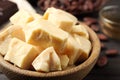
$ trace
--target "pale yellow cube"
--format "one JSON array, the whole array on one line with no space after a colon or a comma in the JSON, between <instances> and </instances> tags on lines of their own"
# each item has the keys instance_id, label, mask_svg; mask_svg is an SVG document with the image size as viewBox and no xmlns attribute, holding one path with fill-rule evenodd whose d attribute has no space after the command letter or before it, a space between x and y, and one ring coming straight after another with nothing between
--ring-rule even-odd
<instances>
[{"instance_id":1,"label":"pale yellow cube","mask_svg":"<svg viewBox=\"0 0 120 80\"><path fill-rule=\"evenodd\" d=\"M73 25L77 23L77 18L72 15L69 13L62 10L58 9L51 7L53 8L48 8L44 15L43 14L43 18L49 21L55 25L57 26L55 27L58 27L66 31L71 32L72 28Z\"/></svg>"},{"instance_id":2,"label":"pale yellow cube","mask_svg":"<svg viewBox=\"0 0 120 80\"><path fill-rule=\"evenodd\" d=\"M82 53L78 60L79 61L81 62L87 59L88 58L92 47L91 42L87 39L78 35L74 35L75 38L77 42L80 47L80 49Z\"/></svg>"},{"instance_id":3,"label":"pale yellow cube","mask_svg":"<svg viewBox=\"0 0 120 80\"><path fill-rule=\"evenodd\" d=\"M31 45L24 42L16 38L13 38L10 43L8 49L8 51L4 58L6 60L21 68L25 69L29 69L31 65L33 60L37 57L38 53L36 49Z\"/></svg>"},{"instance_id":4,"label":"pale yellow cube","mask_svg":"<svg viewBox=\"0 0 120 80\"><path fill-rule=\"evenodd\" d=\"M13 15L10 19L10 21L12 24L19 25L23 27L25 27L27 23L32 22L34 20L43 18L41 17L43 16L37 13L29 12L26 10L20 9L22 10L20 10Z\"/></svg>"},{"instance_id":5,"label":"pale yellow cube","mask_svg":"<svg viewBox=\"0 0 120 80\"><path fill-rule=\"evenodd\" d=\"M69 58L69 65L72 65L77 61L81 54L80 50L80 46L79 45L76 41L73 36L70 35L68 39L67 40L66 44L63 51L63 54L67 54Z\"/></svg>"},{"instance_id":6,"label":"pale yellow cube","mask_svg":"<svg viewBox=\"0 0 120 80\"><path fill-rule=\"evenodd\" d=\"M42 19L42 15L41 15L37 13L31 13L32 17L33 15L34 20L38 19Z\"/></svg>"},{"instance_id":7,"label":"pale yellow cube","mask_svg":"<svg viewBox=\"0 0 120 80\"><path fill-rule=\"evenodd\" d=\"M28 23L34 20L33 16L28 12L24 10L19 10L18 12L13 15L10 19L10 21L13 25L14 24L20 25L24 27L26 23Z\"/></svg>"},{"instance_id":8,"label":"pale yellow cube","mask_svg":"<svg viewBox=\"0 0 120 80\"><path fill-rule=\"evenodd\" d=\"M10 26L4 30L0 33L0 52L3 56L4 55L7 53L9 44L12 38L15 37L20 39L24 41L25 41L25 38L24 33L22 29L22 27L15 25L11 25L13 26Z\"/></svg>"},{"instance_id":9,"label":"pale yellow cube","mask_svg":"<svg viewBox=\"0 0 120 80\"><path fill-rule=\"evenodd\" d=\"M12 38L11 36L8 36L3 40L2 41L0 37L0 54L5 55L7 53L9 44Z\"/></svg>"},{"instance_id":10,"label":"pale yellow cube","mask_svg":"<svg viewBox=\"0 0 120 80\"><path fill-rule=\"evenodd\" d=\"M66 69L68 67L69 59L67 55L59 55L61 64L62 69Z\"/></svg>"},{"instance_id":11,"label":"pale yellow cube","mask_svg":"<svg viewBox=\"0 0 120 80\"><path fill-rule=\"evenodd\" d=\"M59 57L55 51L53 47L49 47L47 48L36 57L32 64L36 71L48 72L53 71L61 70L61 65Z\"/></svg>"},{"instance_id":12,"label":"pale yellow cube","mask_svg":"<svg viewBox=\"0 0 120 80\"><path fill-rule=\"evenodd\" d=\"M88 32L84 26L86 25L80 24L78 25L74 25L72 29L72 34L77 34L86 38L89 39L89 35Z\"/></svg>"},{"instance_id":13,"label":"pale yellow cube","mask_svg":"<svg viewBox=\"0 0 120 80\"><path fill-rule=\"evenodd\" d=\"M60 29L61 28L53 27L56 25L54 25L48 21L46 20L40 19L42 20L36 20L28 24L26 28L24 30L25 34L26 42L34 45L43 47L44 48L51 46L51 45L54 46L55 50L62 51L60 50L64 45L64 44L68 37L68 33Z\"/></svg>"}]
</instances>

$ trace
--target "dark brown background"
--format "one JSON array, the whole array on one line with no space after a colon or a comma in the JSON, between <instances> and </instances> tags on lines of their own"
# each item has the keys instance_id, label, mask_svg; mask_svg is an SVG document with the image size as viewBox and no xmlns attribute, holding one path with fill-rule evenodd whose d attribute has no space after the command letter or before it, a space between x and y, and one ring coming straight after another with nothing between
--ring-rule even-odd
<instances>
[{"instance_id":1,"label":"dark brown background","mask_svg":"<svg viewBox=\"0 0 120 80\"><path fill-rule=\"evenodd\" d=\"M109 38L108 42L103 42L107 45L108 49L114 48L119 50L119 55L115 57L108 57L108 63L105 67L101 68L94 67L93 69L84 80L120 80L120 41L114 40ZM119 5L120 7L120 0L110 0L109 3L105 4L108 5ZM101 54L104 54L104 51L101 51ZM120 35L119 33L118 35Z\"/></svg>"},{"instance_id":2,"label":"dark brown background","mask_svg":"<svg viewBox=\"0 0 120 80\"><path fill-rule=\"evenodd\" d=\"M113 48L118 49L119 51L119 55L115 57L108 57L108 63L105 67L101 68L99 68L95 66L92 70L87 76L84 80L120 80L120 45L120 41L115 40L108 38L110 39L106 42L104 42L108 49ZM110 0L108 4L107 2L107 5L115 4L116 5L120 5L120 0ZM0 72L0 80L8 80L6 76ZM101 54L104 54L104 51L101 51Z\"/></svg>"}]
</instances>

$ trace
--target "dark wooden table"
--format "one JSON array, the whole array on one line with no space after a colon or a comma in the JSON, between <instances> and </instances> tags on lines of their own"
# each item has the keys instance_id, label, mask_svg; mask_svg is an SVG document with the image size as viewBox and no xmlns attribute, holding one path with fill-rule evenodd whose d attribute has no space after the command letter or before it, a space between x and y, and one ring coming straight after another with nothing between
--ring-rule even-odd
<instances>
[{"instance_id":1,"label":"dark wooden table","mask_svg":"<svg viewBox=\"0 0 120 80\"><path fill-rule=\"evenodd\" d=\"M105 42L106 45L108 49L113 48L117 49L118 51L119 49L119 55L115 57L108 57L108 63L105 67L101 68L94 67L92 70L87 76L84 80L120 80L120 41L114 40L110 38L109 38L108 42ZM109 3L106 4L106 6L109 5L119 5L120 7L120 0L110 0ZM101 51L101 54L104 54L104 51ZM120 35L119 33L118 35Z\"/></svg>"},{"instance_id":2,"label":"dark wooden table","mask_svg":"<svg viewBox=\"0 0 120 80\"><path fill-rule=\"evenodd\" d=\"M108 64L104 67L100 68L96 67L94 67L91 71L83 80L120 80L120 41L114 40L110 38L109 39L106 43L105 41L105 44L109 50L109 48L114 48L119 50L119 55L114 57L108 57ZM109 5L111 4L120 5L120 0L110 0L110 2L106 4ZM0 80L9 80L5 75L0 72ZM103 51L101 51L101 54L105 52Z\"/></svg>"},{"instance_id":3,"label":"dark wooden table","mask_svg":"<svg viewBox=\"0 0 120 80\"><path fill-rule=\"evenodd\" d=\"M120 53L119 53L119 55L114 57L108 57L108 64L105 66L101 68L99 68L95 66L92 70L84 80L120 80L120 57ZM120 52L120 45L120 41L116 41L111 39L110 38L108 43L106 43L109 49L110 48L115 48L119 50L119 52Z\"/></svg>"}]
</instances>

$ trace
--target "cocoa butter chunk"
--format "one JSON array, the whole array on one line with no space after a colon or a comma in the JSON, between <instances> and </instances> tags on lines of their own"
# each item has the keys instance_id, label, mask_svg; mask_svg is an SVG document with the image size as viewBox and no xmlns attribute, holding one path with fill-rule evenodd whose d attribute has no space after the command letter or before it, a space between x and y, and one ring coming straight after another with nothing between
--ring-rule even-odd
<instances>
[{"instance_id":1,"label":"cocoa butter chunk","mask_svg":"<svg viewBox=\"0 0 120 80\"><path fill-rule=\"evenodd\" d=\"M49 21L55 25L55 26L60 28L66 31L70 32L72 30L72 26L77 23L77 18L70 14L66 12L59 9L54 8L52 7L53 8L48 8L45 13L44 12L43 18Z\"/></svg>"},{"instance_id":2,"label":"cocoa butter chunk","mask_svg":"<svg viewBox=\"0 0 120 80\"><path fill-rule=\"evenodd\" d=\"M0 25L9 20L9 19L14 13L18 11L17 5L7 0L0 0Z\"/></svg>"},{"instance_id":3,"label":"cocoa butter chunk","mask_svg":"<svg viewBox=\"0 0 120 80\"><path fill-rule=\"evenodd\" d=\"M63 54L67 54L69 59L69 65L72 65L77 61L81 54L80 51L80 47L76 41L73 36L70 35L67 40L63 51Z\"/></svg>"},{"instance_id":4,"label":"cocoa butter chunk","mask_svg":"<svg viewBox=\"0 0 120 80\"><path fill-rule=\"evenodd\" d=\"M89 39L89 35L87 31L84 26L87 26L82 24L83 25L78 24L80 25L74 25L72 29L72 33L75 34L77 34L86 38Z\"/></svg>"},{"instance_id":5,"label":"cocoa butter chunk","mask_svg":"<svg viewBox=\"0 0 120 80\"><path fill-rule=\"evenodd\" d=\"M68 33L59 28L55 27L54 26L53 24L46 20L40 19L42 20L36 20L30 23L26 26L24 30L25 32L25 34L26 42L31 44L39 46L39 45L45 48L51 45L54 45L52 46L56 49L54 50L60 51L66 41L68 37Z\"/></svg>"},{"instance_id":6,"label":"cocoa butter chunk","mask_svg":"<svg viewBox=\"0 0 120 80\"><path fill-rule=\"evenodd\" d=\"M89 56L89 54L91 50L92 46L91 47L91 42L87 39L78 35L75 34L74 36L80 48L81 55L80 56L78 60L80 62L82 62L86 60Z\"/></svg>"},{"instance_id":7,"label":"cocoa butter chunk","mask_svg":"<svg viewBox=\"0 0 120 80\"><path fill-rule=\"evenodd\" d=\"M51 71L62 70L61 67L60 59L56 52L55 51L53 47L49 47L47 48L36 57L32 64L36 71L48 72Z\"/></svg>"},{"instance_id":8,"label":"cocoa butter chunk","mask_svg":"<svg viewBox=\"0 0 120 80\"><path fill-rule=\"evenodd\" d=\"M12 25L10 26L1 32L0 33L0 52L3 56L4 55L7 53L9 44L13 37L14 38L15 37L21 40L25 41L24 32L23 32L21 27L16 25Z\"/></svg>"},{"instance_id":9,"label":"cocoa butter chunk","mask_svg":"<svg viewBox=\"0 0 120 80\"><path fill-rule=\"evenodd\" d=\"M19 39L15 38L13 38L10 43L8 49L8 51L4 58L6 60L23 69L29 69L31 65L33 60L37 57L38 53L36 49L35 50L34 46L31 45L26 43Z\"/></svg>"},{"instance_id":10,"label":"cocoa butter chunk","mask_svg":"<svg viewBox=\"0 0 120 80\"><path fill-rule=\"evenodd\" d=\"M26 10L22 10L24 9L20 10L17 12L11 17L10 18L10 22L15 25L16 25L16 24L21 26L24 27L25 27L26 24L33 21L33 20L37 19L41 19L42 16L36 13L30 12Z\"/></svg>"}]
</instances>

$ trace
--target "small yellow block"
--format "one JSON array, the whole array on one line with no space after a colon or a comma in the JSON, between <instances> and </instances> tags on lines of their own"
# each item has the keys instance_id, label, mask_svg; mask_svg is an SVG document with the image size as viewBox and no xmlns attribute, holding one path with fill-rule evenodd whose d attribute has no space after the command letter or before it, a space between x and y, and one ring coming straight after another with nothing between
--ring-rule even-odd
<instances>
[{"instance_id":1,"label":"small yellow block","mask_svg":"<svg viewBox=\"0 0 120 80\"><path fill-rule=\"evenodd\" d=\"M92 47L91 42L87 39L78 35L74 35L75 38L77 42L80 47L80 52L82 52L82 53L79 58L78 61L82 62L88 58L89 57L89 53L90 53Z\"/></svg>"},{"instance_id":2,"label":"small yellow block","mask_svg":"<svg viewBox=\"0 0 120 80\"><path fill-rule=\"evenodd\" d=\"M87 30L86 30L84 26L86 25L78 24L80 25L74 25L71 32L73 33L71 34L77 34L86 38L89 39L89 35Z\"/></svg>"},{"instance_id":3,"label":"small yellow block","mask_svg":"<svg viewBox=\"0 0 120 80\"><path fill-rule=\"evenodd\" d=\"M32 64L36 71L48 72L53 71L61 70L61 65L60 60L58 56L53 47L49 47L47 48L36 57Z\"/></svg>"},{"instance_id":4,"label":"small yellow block","mask_svg":"<svg viewBox=\"0 0 120 80\"><path fill-rule=\"evenodd\" d=\"M72 15L69 13L62 10L58 9L51 7L53 8L48 8L43 16L43 18L51 22L55 25L57 26L55 27L58 27L68 32L71 32L72 28L73 25L77 23L77 18Z\"/></svg>"},{"instance_id":5,"label":"small yellow block","mask_svg":"<svg viewBox=\"0 0 120 80\"><path fill-rule=\"evenodd\" d=\"M48 47L52 45L55 49L56 50L60 50L64 45L64 44L68 37L68 33L59 28L53 26L56 26L54 25L48 21L46 20L40 19L42 20L36 20L28 24L26 28L24 29L25 33L26 42L34 45L43 47L44 48Z\"/></svg>"},{"instance_id":6,"label":"small yellow block","mask_svg":"<svg viewBox=\"0 0 120 80\"><path fill-rule=\"evenodd\" d=\"M25 41L25 37L24 33L22 29L22 27L15 25L11 25L13 26L10 26L4 30L0 33L0 52L3 56L4 55L6 54L8 50L8 46L12 38L15 37L24 41Z\"/></svg>"},{"instance_id":7,"label":"small yellow block","mask_svg":"<svg viewBox=\"0 0 120 80\"><path fill-rule=\"evenodd\" d=\"M6 60L21 68L25 69L29 69L31 65L33 60L37 57L38 53L36 49L31 45L24 42L16 38L13 38L10 43L8 49L8 51L4 58Z\"/></svg>"}]
</instances>

